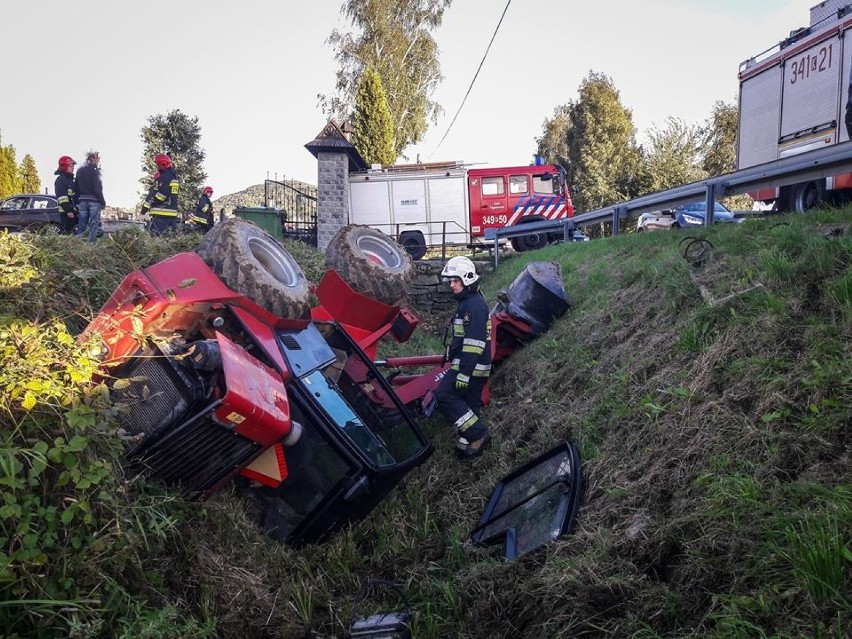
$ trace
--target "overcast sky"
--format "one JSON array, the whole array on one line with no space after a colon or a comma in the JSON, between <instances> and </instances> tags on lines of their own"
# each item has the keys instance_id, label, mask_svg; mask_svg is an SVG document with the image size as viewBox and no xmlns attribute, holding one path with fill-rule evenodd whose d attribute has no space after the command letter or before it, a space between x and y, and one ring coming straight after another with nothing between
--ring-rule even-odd
<instances>
[{"instance_id":1,"label":"overcast sky","mask_svg":"<svg viewBox=\"0 0 852 639\"><path fill-rule=\"evenodd\" d=\"M19 162L27 152L34 157L44 187L52 190L57 158L66 153L80 161L89 148L100 151L107 204L129 208L139 204L142 144L139 135L149 116L176 109L199 118L208 181L218 197L273 178L294 178L316 184L316 161L304 147L327 123L317 104L317 94L333 92L336 66L326 39L333 28L348 29L340 14L341 0L284 1L280 0L174 0L164 3L106 0L78 2L2 0L3 87L0 91L0 132L3 144L14 144ZM460 106L506 6L506 0L455 0L436 33L444 80L433 97L446 111L420 144L405 151L412 162L456 160L493 166L531 163L543 122L557 106L575 98L580 82L591 70L610 75L641 136L652 127L664 128L669 116L694 124L705 121L715 100L736 100L738 64L776 44L794 28L807 25L813 0L513 0L468 99L442 145L438 146Z\"/></svg>"}]
</instances>

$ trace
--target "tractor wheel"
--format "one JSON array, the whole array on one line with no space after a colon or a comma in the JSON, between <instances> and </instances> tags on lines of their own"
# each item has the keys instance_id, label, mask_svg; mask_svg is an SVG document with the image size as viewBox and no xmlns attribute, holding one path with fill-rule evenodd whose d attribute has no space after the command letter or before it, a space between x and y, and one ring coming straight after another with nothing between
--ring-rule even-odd
<instances>
[{"instance_id":1,"label":"tractor wheel","mask_svg":"<svg viewBox=\"0 0 852 639\"><path fill-rule=\"evenodd\" d=\"M283 318L293 319L306 317L309 311L310 290L308 282L301 268L292 256L270 235L251 222L238 218L231 218L215 226L205 235L196 252L229 288L244 295L257 304Z\"/></svg>"},{"instance_id":2,"label":"tractor wheel","mask_svg":"<svg viewBox=\"0 0 852 639\"><path fill-rule=\"evenodd\" d=\"M327 267L334 270L357 292L387 304L394 305L400 303L407 295L413 279L413 268L410 256L404 247L383 233L370 227L358 225L350 225L341 229L332 239L325 251L325 261Z\"/></svg>"}]
</instances>

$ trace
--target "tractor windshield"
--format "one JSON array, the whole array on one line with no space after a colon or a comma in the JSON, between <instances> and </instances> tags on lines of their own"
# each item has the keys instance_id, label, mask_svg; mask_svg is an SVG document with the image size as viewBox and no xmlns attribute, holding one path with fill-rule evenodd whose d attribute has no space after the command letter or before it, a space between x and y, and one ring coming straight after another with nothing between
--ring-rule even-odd
<instances>
[{"instance_id":1,"label":"tractor windshield","mask_svg":"<svg viewBox=\"0 0 852 639\"><path fill-rule=\"evenodd\" d=\"M304 383L308 385L312 393L322 407L334 421L337 427L343 430L352 442L378 467L390 465L395 462L393 456L389 453L380 439L368 429L365 423L347 402L332 382L320 371L316 371L304 378Z\"/></svg>"}]
</instances>

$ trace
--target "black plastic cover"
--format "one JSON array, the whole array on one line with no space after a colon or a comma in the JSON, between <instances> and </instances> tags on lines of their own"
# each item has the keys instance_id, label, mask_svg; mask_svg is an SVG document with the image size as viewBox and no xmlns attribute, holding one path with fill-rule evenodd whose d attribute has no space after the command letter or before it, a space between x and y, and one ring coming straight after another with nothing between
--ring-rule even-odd
<instances>
[{"instance_id":1,"label":"black plastic cover","mask_svg":"<svg viewBox=\"0 0 852 639\"><path fill-rule=\"evenodd\" d=\"M555 320L565 314L570 306L564 287L560 265L555 262L530 262L506 290L497 295L497 311L505 310L510 316L528 323L533 336L543 335L548 330Z\"/></svg>"}]
</instances>

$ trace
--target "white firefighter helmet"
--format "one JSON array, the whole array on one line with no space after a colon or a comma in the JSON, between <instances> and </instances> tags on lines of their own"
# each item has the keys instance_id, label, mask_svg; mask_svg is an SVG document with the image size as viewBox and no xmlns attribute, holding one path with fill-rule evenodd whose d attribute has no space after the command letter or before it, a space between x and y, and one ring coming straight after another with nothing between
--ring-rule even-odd
<instances>
[{"instance_id":1,"label":"white firefighter helmet","mask_svg":"<svg viewBox=\"0 0 852 639\"><path fill-rule=\"evenodd\" d=\"M460 256L450 258L446 264L441 273L442 278L449 278L456 277L461 279L462 283L466 286L477 282L479 278L474 263L468 257Z\"/></svg>"}]
</instances>

